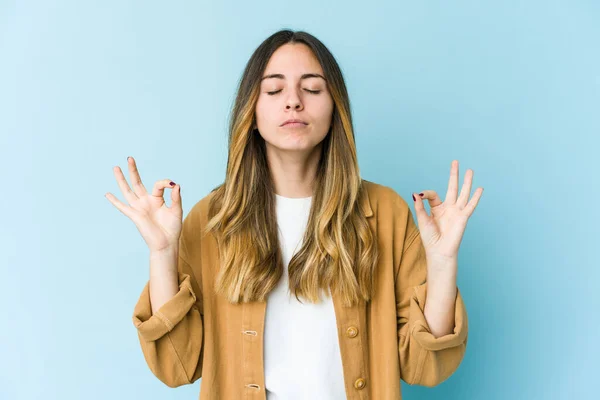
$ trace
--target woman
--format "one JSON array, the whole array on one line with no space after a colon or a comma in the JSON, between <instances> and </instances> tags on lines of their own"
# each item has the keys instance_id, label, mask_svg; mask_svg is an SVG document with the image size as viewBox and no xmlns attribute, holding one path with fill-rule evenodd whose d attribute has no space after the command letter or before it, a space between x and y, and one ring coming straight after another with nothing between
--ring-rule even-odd
<instances>
[{"instance_id":1,"label":"woman","mask_svg":"<svg viewBox=\"0 0 600 400\"><path fill-rule=\"evenodd\" d=\"M150 195L143 186L133 158L128 158L132 192L118 166L114 173L129 206L108 193L107 198L135 223L150 249L150 278L135 306L133 318L150 371L171 388L202 379L200 399L401 399L400 381L432 387L448 378L457 368L465 353L468 332L466 310L456 284L458 247L468 220L483 190L479 189L468 203L473 172L469 170L458 199L458 162L452 163L448 194L443 204L435 192L427 190L414 197L419 231L406 201L391 188L360 179L349 101L342 73L332 54L320 41L308 33L283 30L267 38L252 55L243 74L230 120L228 161L225 182L195 204L182 223L180 186L166 179L156 182ZM171 188L172 207L166 207L163 198L164 189ZM430 201L431 217L424 209L424 199Z\"/></svg>"}]
</instances>

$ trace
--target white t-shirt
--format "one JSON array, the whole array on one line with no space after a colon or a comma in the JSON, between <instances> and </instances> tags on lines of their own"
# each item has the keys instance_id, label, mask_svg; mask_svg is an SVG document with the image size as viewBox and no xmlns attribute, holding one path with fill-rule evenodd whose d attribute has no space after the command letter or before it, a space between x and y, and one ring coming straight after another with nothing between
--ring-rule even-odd
<instances>
[{"instance_id":1,"label":"white t-shirt","mask_svg":"<svg viewBox=\"0 0 600 400\"><path fill-rule=\"evenodd\" d=\"M288 198L276 194L276 207L279 230L279 238L282 248L284 272L278 284L268 296L265 320L264 341L265 385L268 400L329 400L346 399L343 373L334 308L331 298L321 291L321 303L314 304L299 296L304 303L300 303L288 289L288 264L292 257L301 246L308 219L312 198Z\"/></svg>"}]
</instances>

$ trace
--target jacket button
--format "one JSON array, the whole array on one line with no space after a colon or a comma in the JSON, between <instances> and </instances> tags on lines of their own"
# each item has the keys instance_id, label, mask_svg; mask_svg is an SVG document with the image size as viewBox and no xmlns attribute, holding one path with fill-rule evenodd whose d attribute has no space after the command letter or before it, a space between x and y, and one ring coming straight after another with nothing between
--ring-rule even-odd
<instances>
[{"instance_id":1,"label":"jacket button","mask_svg":"<svg viewBox=\"0 0 600 400\"><path fill-rule=\"evenodd\" d=\"M354 386L355 388L360 390L364 388L366 386L366 382L364 379L360 378L355 381Z\"/></svg>"},{"instance_id":2,"label":"jacket button","mask_svg":"<svg viewBox=\"0 0 600 400\"><path fill-rule=\"evenodd\" d=\"M358 330L356 327L352 326L348 328L346 332L348 337L354 338L355 337L358 335Z\"/></svg>"}]
</instances>

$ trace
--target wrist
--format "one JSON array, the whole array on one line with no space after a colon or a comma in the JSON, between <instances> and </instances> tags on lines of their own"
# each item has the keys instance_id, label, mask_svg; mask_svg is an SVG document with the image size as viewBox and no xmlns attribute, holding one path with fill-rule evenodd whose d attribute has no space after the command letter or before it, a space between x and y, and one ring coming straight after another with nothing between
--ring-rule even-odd
<instances>
[{"instance_id":1,"label":"wrist","mask_svg":"<svg viewBox=\"0 0 600 400\"><path fill-rule=\"evenodd\" d=\"M161 249L155 250L150 250L150 259L160 259L177 256L178 254L178 247L176 246L170 246Z\"/></svg>"}]
</instances>

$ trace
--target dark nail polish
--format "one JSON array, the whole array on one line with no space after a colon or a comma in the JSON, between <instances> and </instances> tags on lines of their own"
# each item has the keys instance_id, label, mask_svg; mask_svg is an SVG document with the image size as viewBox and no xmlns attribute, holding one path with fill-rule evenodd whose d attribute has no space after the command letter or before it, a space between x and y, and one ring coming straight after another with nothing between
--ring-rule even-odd
<instances>
[{"instance_id":1,"label":"dark nail polish","mask_svg":"<svg viewBox=\"0 0 600 400\"><path fill-rule=\"evenodd\" d=\"M175 186L175 183L174 182L170 182L171 187L172 186Z\"/></svg>"},{"instance_id":2,"label":"dark nail polish","mask_svg":"<svg viewBox=\"0 0 600 400\"><path fill-rule=\"evenodd\" d=\"M423 197L424 195L424 193L419 193L419 196Z\"/></svg>"},{"instance_id":3,"label":"dark nail polish","mask_svg":"<svg viewBox=\"0 0 600 400\"><path fill-rule=\"evenodd\" d=\"M414 195L415 194L412 195L413 201L416 201L416 199Z\"/></svg>"}]
</instances>

